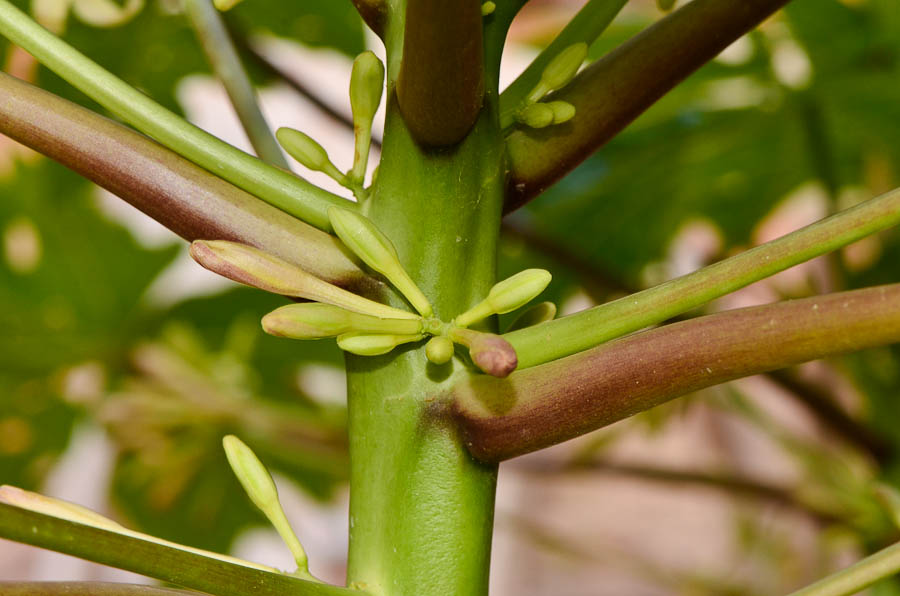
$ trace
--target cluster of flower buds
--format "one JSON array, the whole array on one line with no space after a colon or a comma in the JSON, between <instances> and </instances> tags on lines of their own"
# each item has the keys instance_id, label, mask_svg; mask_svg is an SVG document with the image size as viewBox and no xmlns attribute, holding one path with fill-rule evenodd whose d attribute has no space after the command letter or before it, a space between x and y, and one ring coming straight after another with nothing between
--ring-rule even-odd
<instances>
[{"instance_id":1,"label":"cluster of flower buds","mask_svg":"<svg viewBox=\"0 0 900 596\"><path fill-rule=\"evenodd\" d=\"M230 279L275 293L313 301L280 307L262 318L262 327L269 334L296 339L336 338L340 349L357 355L372 356L386 354L400 345L429 339L425 350L427 360L439 365L447 363L455 355L455 343L467 348L472 362L483 371L494 376L505 377L516 368L517 358L513 347L500 336L467 328L493 315L510 313L528 303L545 289L552 278L547 271L539 269L526 270L496 284L482 301L447 323L435 317L431 303L405 270L392 243L369 219L352 209L331 207L328 212L332 228L345 245L373 270L382 275L409 303L417 314L368 299L328 283L279 258L249 246L227 241L194 241L191 246L191 256L203 266ZM525 314L515 325L534 324L554 317L556 307L545 302Z\"/></svg>"},{"instance_id":2,"label":"cluster of flower buds","mask_svg":"<svg viewBox=\"0 0 900 596\"><path fill-rule=\"evenodd\" d=\"M575 116L575 107L570 103L562 101L541 102L543 98L551 92L563 88L573 79L587 56L588 47L586 43L581 42L569 46L552 59L543 71L540 81L523 100L518 109L515 116L517 121L531 128L543 128L550 125L564 123Z\"/></svg>"},{"instance_id":3,"label":"cluster of flower buds","mask_svg":"<svg viewBox=\"0 0 900 596\"><path fill-rule=\"evenodd\" d=\"M372 125L382 96L384 81L384 67L380 60L369 50L359 55L354 61L351 74L350 87L350 96L354 127L355 143L353 166L346 174L341 172L330 159L325 149L316 141L301 131L284 127L277 130L276 137L286 152L308 169L323 172L339 184L352 191L361 203L369 196L364 186L371 142Z\"/></svg>"}]
</instances>

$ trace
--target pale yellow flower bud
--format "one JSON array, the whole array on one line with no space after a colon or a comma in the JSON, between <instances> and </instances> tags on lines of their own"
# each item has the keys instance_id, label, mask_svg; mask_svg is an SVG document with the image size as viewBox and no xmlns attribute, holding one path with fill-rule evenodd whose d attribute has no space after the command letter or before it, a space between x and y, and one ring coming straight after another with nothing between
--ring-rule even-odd
<instances>
[{"instance_id":1,"label":"pale yellow flower bud","mask_svg":"<svg viewBox=\"0 0 900 596\"><path fill-rule=\"evenodd\" d=\"M451 360L454 354L454 348L453 343L450 339L440 336L430 338L426 345L425 350L427 359L431 362L438 365L445 364Z\"/></svg>"},{"instance_id":2,"label":"pale yellow flower bud","mask_svg":"<svg viewBox=\"0 0 900 596\"><path fill-rule=\"evenodd\" d=\"M338 346L343 350L355 354L365 356L375 356L385 354L402 344L421 340L424 336L420 334L379 334L375 335L363 333L346 333L337 338Z\"/></svg>"},{"instance_id":3,"label":"pale yellow flower bud","mask_svg":"<svg viewBox=\"0 0 900 596\"><path fill-rule=\"evenodd\" d=\"M505 314L523 306L542 292L547 286L552 278L551 274L547 271L542 269L529 269L518 273L494 285L491 289L487 298L467 311L457 317L454 322L458 326L465 327L495 314Z\"/></svg>"},{"instance_id":4,"label":"pale yellow flower bud","mask_svg":"<svg viewBox=\"0 0 900 596\"><path fill-rule=\"evenodd\" d=\"M381 318L349 311L336 306L318 303L305 303L283 306L265 315L262 320L263 329L269 334L296 339L315 339L338 336L349 332L396 334L416 334L420 332L423 324L421 319L409 319Z\"/></svg>"}]
</instances>

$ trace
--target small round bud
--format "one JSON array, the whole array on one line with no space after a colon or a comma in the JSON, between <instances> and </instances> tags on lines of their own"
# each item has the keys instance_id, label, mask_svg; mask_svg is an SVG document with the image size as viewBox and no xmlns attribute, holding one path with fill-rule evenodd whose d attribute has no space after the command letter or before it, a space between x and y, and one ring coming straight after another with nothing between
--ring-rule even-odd
<instances>
[{"instance_id":1,"label":"small round bud","mask_svg":"<svg viewBox=\"0 0 900 596\"><path fill-rule=\"evenodd\" d=\"M384 67L381 61L369 50L358 55L353 63L350 85L350 92L351 108L355 124L369 128L380 103L383 89L384 77Z\"/></svg>"},{"instance_id":2,"label":"small round bud","mask_svg":"<svg viewBox=\"0 0 900 596\"><path fill-rule=\"evenodd\" d=\"M375 335L360 333L346 333L337 338L338 346L344 351L363 356L374 356L386 354L401 344L417 341L424 337L420 334L394 335L381 334Z\"/></svg>"},{"instance_id":3,"label":"small round bud","mask_svg":"<svg viewBox=\"0 0 900 596\"><path fill-rule=\"evenodd\" d=\"M429 361L438 365L443 365L450 361L453 356L454 352L453 342L445 337L438 336L430 339L426 345L425 350L426 356Z\"/></svg>"},{"instance_id":4,"label":"small round bud","mask_svg":"<svg viewBox=\"0 0 900 596\"><path fill-rule=\"evenodd\" d=\"M575 115L576 111L574 105L564 101L553 101L546 104L553 112L553 124L560 124L572 119Z\"/></svg>"},{"instance_id":5,"label":"small round bud","mask_svg":"<svg viewBox=\"0 0 900 596\"><path fill-rule=\"evenodd\" d=\"M277 129L276 136L278 141L288 153L305 167L314 171L323 171L330 162L327 152L319 143L301 131L285 127Z\"/></svg>"},{"instance_id":6,"label":"small round bud","mask_svg":"<svg viewBox=\"0 0 900 596\"><path fill-rule=\"evenodd\" d=\"M521 109L516 115L516 119L520 122L531 128L539 129L548 126L554 122L554 111L547 104L541 103L534 103Z\"/></svg>"},{"instance_id":7,"label":"small round bud","mask_svg":"<svg viewBox=\"0 0 900 596\"><path fill-rule=\"evenodd\" d=\"M481 9L482 16L487 16L493 13L496 9L496 5L493 1L489 1L482 4Z\"/></svg>"},{"instance_id":8,"label":"small round bud","mask_svg":"<svg viewBox=\"0 0 900 596\"><path fill-rule=\"evenodd\" d=\"M570 82L576 74L587 56L588 46L585 42L579 42L568 47L559 53L545 68L542 74L541 81L545 86L551 90L560 89Z\"/></svg>"},{"instance_id":9,"label":"small round bud","mask_svg":"<svg viewBox=\"0 0 900 596\"><path fill-rule=\"evenodd\" d=\"M518 362L515 350L505 339L498 335L480 332L458 327L452 327L449 332L450 339L467 347L473 363L484 372L490 375L501 378L508 376L517 366Z\"/></svg>"}]
</instances>

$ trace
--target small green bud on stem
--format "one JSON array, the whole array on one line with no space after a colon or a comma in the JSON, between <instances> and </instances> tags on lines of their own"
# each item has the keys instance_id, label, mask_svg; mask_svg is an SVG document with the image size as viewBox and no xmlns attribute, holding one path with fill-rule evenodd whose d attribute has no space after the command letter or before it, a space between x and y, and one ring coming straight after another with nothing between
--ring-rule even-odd
<instances>
[{"instance_id":1,"label":"small green bud on stem","mask_svg":"<svg viewBox=\"0 0 900 596\"><path fill-rule=\"evenodd\" d=\"M439 336L437 337L432 337L425 346L425 351L427 359L431 362L438 365L443 365L450 361L454 353L453 341L445 337Z\"/></svg>"},{"instance_id":2,"label":"small green bud on stem","mask_svg":"<svg viewBox=\"0 0 900 596\"><path fill-rule=\"evenodd\" d=\"M237 282L278 294L306 299L335 305L352 311L383 318L402 318L419 320L415 314L367 299L321 280L294 265L251 246L229 241L196 240L191 244L190 255L204 268Z\"/></svg>"},{"instance_id":3,"label":"small green bud on stem","mask_svg":"<svg viewBox=\"0 0 900 596\"><path fill-rule=\"evenodd\" d=\"M400 262L396 250L390 240L366 217L354 211L338 207L329 207L328 213L331 224L337 235L347 246L354 253L370 267L388 279L393 286L405 296L416 310L424 317L432 317L433 311L431 304L407 273Z\"/></svg>"},{"instance_id":4,"label":"small green bud on stem","mask_svg":"<svg viewBox=\"0 0 900 596\"><path fill-rule=\"evenodd\" d=\"M535 103L552 91L562 88L574 78L585 59L588 51L588 44L580 42L569 46L563 50L549 62L543 71L539 82L526 97L522 102L523 108Z\"/></svg>"},{"instance_id":5,"label":"small green bud on stem","mask_svg":"<svg viewBox=\"0 0 900 596\"><path fill-rule=\"evenodd\" d=\"M371 133L373 121L382 97L384 82L384 67L380 60L369 50L359 55L354 61L351 75L350 88L351 109L353 117L354 126L355 148L353 166L349 174L352 183L361 186L364 180L371 143Z\"/></svg>"},{"instance_id":6,"label":"small green bud on stem","mask_svg":"<svg viewBox=\"0 0 900 596\"><path fill-rule=\"evenodd\" d=\"M507 330L508 332L533 326L548 321L553 320L557 312L557 308L555 304L551 302L542 302L532 307L523 313L511 324Z\"/></svg>"},{"instance_id":7,"label":"small green bud on stem","mask_svg":"<svg viewBox=\"0 0 900 596\"><path fill-rule=\"evenodd\" d=\"M551 125L554 121L554 111L548 104L540 103L534 103L525 107L516 113L515 117L517 121L531 128L539 129Z\"/></svg>"},{"instance_id":8,"label":"small green bud on stem","mask_svg":"<svg viewBox=\"0 0 900 596\"><path fill-rule=\"evenodd\" d=\"M454 324L460 327L466 327L495 314L504 314L522 307L542 292L553 278L548 271L541 269L529 269L520 272L494 285L491 289L487 298L467 311L456 317Z\"/></svg>"},{"instance_id":9,"label":"small green bud on stem","mask_svg":"<svg viewBox=\"0 0 900 596\"><path fill-rule=\"evenodd\" d=\"M276 138L287 153L297 160L305 167L313 171L321 171L343 186L347 186L348 182L346 176L338 170L336 166L332 163L325 149L316 141L301 131L285 127L277 129Z\"/></svg>"},{"instance_id":10,"label":"small green bud on stem","mask_svg":"<svg viewBox=\"0 0 900 596\"><path fill-rule=\"evenodd\" d=\"M575 106L565 101L554 101L544 104L552 110L553 116L553 124L560 124L572 119L575 115L576 111Z\"/></svg>"},{"instance_id":11,"label":"small green bud on stem","mask_svg":"<svg viewBox=\"0 0 900 596\"><path fill-rule=\"evenodd\" d=\"M452 327L449 333L449 338L453 341L466 346L475 365L484 372L495 377L503 378L509 375L516 367L518 362L515 350L507 341L498 335L480 332L457 327Z\"/></svg>"},{"instance_id":12,"label":"small green bud on stem","mask_svg":"<svg viewBox=\"0 0 900 596\"><path fill-rule=\"evenodd\" d=\"M424 336L420 334L381 334L375 335L352 332L338 336L337 340L338 346L343 350L355 354L365 356L375 356L385 354L391 351L399 345L421 340Z\"/></svg>"},{"instance_id":13,"label":"small green bud on stem","mask_svg":"<svg viewBox=\"0 0 900 596\"><path fill-rule=\"evenodd\" d=\"M421 319L409 319L381 318L354 312L332 305L317 303L305 303L283 306L265 315L262 320L263 329L269 334L296 339L317 339L337 336L352 332L375 334L408 335L421 333L423 324Z\"/></svg>"},{"instance_id":14,"label":"small green bud on stem","mask_svg":"<svg viewBox=\"0 0 900 596\"><path fill-rule=\"evenodd\" d=\"M496 5L493 1L489 1L482 4L481 9L482 16L487 16L493 13L496 9Z\"/></svg>"},{"instance_id":15,"label":"small green bud on stem","mask_svg":"<svg viewBox=\"0 0 900 596\"><path fill-rule=\"evenodd\" d=\"M299 574L309 578L308 561L304 548L290 526L280 502L275 484L268 471L249 447L232 434L223 438L223 444L228 461L233 471L253 503L259 508L272 524L290 550L298 567Z\"/></svg>"}]
</instances>

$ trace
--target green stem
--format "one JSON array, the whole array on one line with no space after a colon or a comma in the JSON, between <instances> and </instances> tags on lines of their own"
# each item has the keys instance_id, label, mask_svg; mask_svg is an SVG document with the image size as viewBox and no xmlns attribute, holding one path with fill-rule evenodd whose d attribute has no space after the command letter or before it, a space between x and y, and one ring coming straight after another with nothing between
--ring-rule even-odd
<instances>
[{"instance_id":1,"label":"green stem","mask_svg":"<svg viewBox=\"0 0 900 596\"><path fill-rule=\"evenodd\" d=\"M349 206L353 204L290 173L272 166L236 148L195 126L158 104L94 62L42 27L7 0L0 0L0 33L35 56L40 62L87 95L133 126L184 157L252 194L324 231L330 231L327 208L333 205Z\"/></svg>"},{"instance_id":2,"label":"green stem","mask_svg":"<svg viewBox=\"0 0 900 596\"><path fill-rule=\"evenodd\" d=\"M127 127L8 75L0 72L0 132L61 163L118 196L185 239L227 239L251 245L296 265L325 281L362 293L380 285L361 270L356 261L351 259L335 238L265 203Z\"/></svg>"},{"instance_id":3,"label":"green stem","mask_svg":"<svg viewBox=\"0 0 900 596\"><path fill-rule=\"evenodd\" d=\"M565 49L575 43L584 42L590 45L603 33L627 2L627 0L590 0L575 16L557 36L513 82L500 94L500 126L505 129L513 124L515 114L521 102L538 83L544 69L553 58Z\"/></svg>"},{"instance_id":4,"label":"green stem","mask_svg":"<svg viewBox=\"0 0 900 596\"><path fill-rule=\"evenodd\" d=\"M738 378L782 368L812 360L900 342L900 283L718 313L669 325L612 341L581 353L510 374L505 380L483 375L459 382L453 388L456 412L471 452L482 461L500 461L558 443L610 424L684 394Z\"/></svg>"},{"instance_id":5,"label":"green stem","mask_svg":"<svg viewBox=\"0 0 900 596\"><path fill-rule=\"evenodd\" d=\"M792 593L788 596L851 596L880 581L900 572L900 543L888 547L869 556L849 567L806 587Z\"/></svg>"},{"instance_id":6,"label":"green stem","mask_svg":"<svg viewBox=\"0 0 900 596\"><path fill-rule=\"evenodd\" d=\"M81 524L6 504L0 503L0 537L48 549L137 573L216 596L284 596L288 594L299 596L343 596L362 593L358 591L304 580L288 575L265 570L259 566L247 566L201 554L185 548L140 538L105 529Z\"/></svg>"},{"instance_id":7,"label":"green stem","mask_svg":"<svg viewBox=\"0 0 900 596\"><path fill-rule=\"evenodd\" d=\"M210 0L186 0L185 5L186 11L195 29L210 63L225 89L247 136L259 157L270 164L288 170L289 166L259 107L257 95L242 65L231 39L219 13Z\"/></svg>"},{"instance_id":8,"label":"green stem","mask_svg":"<svg viewBox=\"0 0 900 596\"><path fill-rule=\"evenodd\" d=\"M503 335L517 351L520 370L585 350L606 341L658 323L798 264L832 251L879 231L900 223L900 188L777 239L689 274L632 295L550 322Z\"/></svg>"},{"instance_id":9,"label":"green stem","mask_svg":"<svg viewBox=\"0 0 900 596\"><path fill-rule=\"evenodd\" d=\"M171 589L142 585L132 584L83 581L85 582L0 582L0 592L5 596L183 596L198 595L198 592Z\"/></svg>"}]
</instances>

